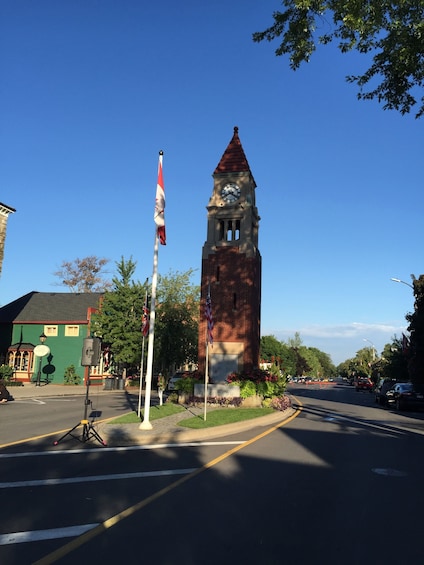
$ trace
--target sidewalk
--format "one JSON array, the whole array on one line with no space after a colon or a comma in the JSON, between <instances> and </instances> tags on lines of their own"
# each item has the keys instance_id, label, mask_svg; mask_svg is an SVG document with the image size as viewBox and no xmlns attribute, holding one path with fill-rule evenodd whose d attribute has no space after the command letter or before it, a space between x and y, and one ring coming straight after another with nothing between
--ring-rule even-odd
<instances>
[{"instance_id":1,"label":"sidewalk","mask_svg":"<svg viewBox=\"0 0 424 565\"><path fill-rule=\"evenodd\" d=\"M262 417L236 423L199 430L193 430L179 426L179 421L204 414L204 407L186 407L186 410L177 414L151 421L152 430L141 430L139 424L110 424L100 421L94 423L96 430L108 446L114 447L160 443L197 442L244 432L256 427L268 427L277 425L291 416L295 411L292 407L282 412L278 412ZM36 398L86 394L86 387L79 385L58 385L52 384L37 386L32 383L28 383L21 387L8 387L9 391L16 400L24 398ZM123 390L104 390L103 386L90 386L89 393L93 394L112 395L128 393L138 397L138 390L134 388ZM152 404L157 404L157 396L156 391L152 391ZM220 409L210 407L209 410Z\"/></svg>"},{"instance_id":2,"label":"sidewalk","mask_svg":"<svg viewBox=\"0 0 424 565\"><path fill-rule=\"evenodd\" d=\"M49 397L71 395L86 395L86 386L80 385L43 384L38 386L34 383L25 383L24 386L7 386L8 390L15 399L37 397ZM104 385L93 385L89 388L90 393L96 394L100 392L105 394L120 393L124 393L126 390L104 390Z\"/></svg>"}]
</instances>

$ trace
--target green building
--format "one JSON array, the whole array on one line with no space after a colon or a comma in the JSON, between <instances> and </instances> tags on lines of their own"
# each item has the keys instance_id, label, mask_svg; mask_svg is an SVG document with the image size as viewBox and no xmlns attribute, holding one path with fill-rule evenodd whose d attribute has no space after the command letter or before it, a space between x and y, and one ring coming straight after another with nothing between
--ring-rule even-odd
<instances>
[{"instance_id":1,"label":"green building","mask_svg":"<svg viewBox=\"0 0 424 565\"><path fill-rule=\"evenodd\" d=\"M90 322L92 313L98 309L102 293L49 293L33 291L0 308L0 364L6 364L13 367L15 379L24 382L35 382L63 384L66 370L73 365L83 384L87 374L88 368L81 366L83 339L90 335ZM91 377L103 378L104 365L102 357L99 367L91 367ZM36 347L42 344L47 347Z\"/></svg>"}]
</instances>

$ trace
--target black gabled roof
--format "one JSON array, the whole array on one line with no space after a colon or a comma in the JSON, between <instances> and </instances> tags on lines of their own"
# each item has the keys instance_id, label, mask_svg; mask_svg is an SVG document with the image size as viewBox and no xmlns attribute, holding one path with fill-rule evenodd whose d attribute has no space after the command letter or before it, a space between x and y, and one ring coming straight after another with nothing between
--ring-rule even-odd
<instances>
[{"instance_id":1,"label":"black gabled roof","mask_svg":"<svg viewBox=\"0 0 424 565\"><path fill-rule=\"evenodd\" d=\"M49 322L80 322L87 321L87 313L89 308L97 308L103 293L46 293L33 291L0 308L0 323Z\"/></svg>"}]
</instances>

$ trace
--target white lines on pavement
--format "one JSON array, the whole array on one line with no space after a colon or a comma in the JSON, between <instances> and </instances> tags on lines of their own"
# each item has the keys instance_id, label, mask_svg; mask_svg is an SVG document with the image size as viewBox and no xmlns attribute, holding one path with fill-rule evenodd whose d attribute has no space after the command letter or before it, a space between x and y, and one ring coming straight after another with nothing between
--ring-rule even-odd
<instances>
[{"instance_id":1,"label":"white lines on pavement","mask_svg":"<svg viewBox=\"0 0 424 565\"><path fill-rule=\"evenodd\" d=\"M124 473L107 475L103 475L79 477L62 478L20 481L12 482L0 482L0 489L12 488L52 486L103 481L112 480L118 480L144 478L169 476L189 474L196 470L195 468L190 468L186 469L180 469L155 471L132 473Z\"/></svg>"},{"instance_id":2,"label":"white lines on pavement","mask_svg":"<svg viewBox=\"0 0 424 565\"><path fill-rule=\"evenodd\" d=\"M33 403L44 405L48 403L49 402L75 402L76 399L62 398L54 398L50 397L45 401L44 401L39 398L35 397L30 397L32 398L23 399L15 398L13 402L20 403L34 404Z\"/></svg>"},{"instance_id":3,"label":"white lines on pavement","mask_svg":"<svg viewBox=\"0 0 424 565\"><path fill-rule=\"evenodd\" d=\"M17 453L8 453L0 454L0 459L28 457L50 456L82 454L83 453L88 455L94 452L121 452L139 450L149 450L169 448L186 447L218 446L223 445L238 445L244 443L244 441L225 441L221 442L200 442L170 443L154 444L136 445L138 446L105 447L85 449L59 450L54 450Z\"/></svg>"},{"instance_id":4,"label":"white lines on pavement","mask_svg":"<svg viewBox=\"0 0 424 565\"><path fill-rule=\"evenodd\" d=\"M99 524L95 523L94 524L90 524L58 528L41 530L18 532L3 534L0 535L0 545L6 545L31 542L68 537L76 537L92 529Z\"/></svg>"}]
</instances>

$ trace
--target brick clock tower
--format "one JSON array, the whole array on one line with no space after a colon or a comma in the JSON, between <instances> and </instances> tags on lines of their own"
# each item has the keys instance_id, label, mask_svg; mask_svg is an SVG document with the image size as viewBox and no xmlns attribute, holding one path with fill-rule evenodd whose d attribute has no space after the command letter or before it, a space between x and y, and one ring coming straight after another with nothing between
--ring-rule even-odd
<instances>
[{"instance_id":1,"label":"brick clock tower","mask_svg":"<svg viewBox=\"0 0 424 565\"><path fill-rule=\"evenodd\" d=\"M256 185L238 135L238 128L235 126L233 136L213 174L213 191L207 207L207 238L202 250L201 294L198 354L200 371L205 372L206 354L206 330L205 305L209 287L210 292L214 325L213 336L213 346L208 347L209 363L209 377L213 383L225 382L227 375L233 371L240 372L250 370L259 366L261 291L261 257L258 247L259 216L255 203L255 191Z\"/></svg>"}]
</instances>

